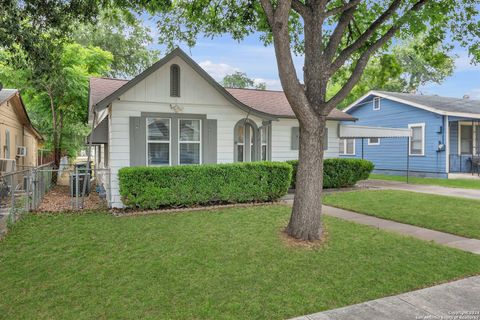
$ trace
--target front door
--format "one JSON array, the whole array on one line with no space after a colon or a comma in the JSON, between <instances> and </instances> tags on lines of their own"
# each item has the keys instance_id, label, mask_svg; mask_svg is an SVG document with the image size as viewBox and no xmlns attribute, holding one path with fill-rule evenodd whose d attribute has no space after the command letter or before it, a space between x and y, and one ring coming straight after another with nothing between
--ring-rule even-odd
<instances>
[{"instance_id":1,"label":"front door","mask_svg":"<svg viewBox=\"0 0 480 320\"><path fill-rule=\"evenodd\" d=\"M243 123L237 124L236 129L235 136L236 151L235 160L238 162L248 162L257 160L256 149L257 151L257 130L250 122L244 121Z\"/></svg>"}]
</instances>

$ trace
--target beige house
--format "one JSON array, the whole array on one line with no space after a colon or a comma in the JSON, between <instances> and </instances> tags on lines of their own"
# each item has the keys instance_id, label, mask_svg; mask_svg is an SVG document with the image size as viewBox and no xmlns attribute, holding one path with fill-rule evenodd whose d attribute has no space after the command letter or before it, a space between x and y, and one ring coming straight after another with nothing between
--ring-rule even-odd
<instances>
[{"instance_id":1,"label":"beige house","mask_svg":"<svg viewBox=\"0 0 480 320\"><path fill-rule=\"evenodd\" d=\"M33 167L37 166L38 150L40 145L43 140L41 135L32 125L19 92L17 89L2 89L0 92L0 159L7 159L16 160L16 169L19 170L25 167Z\"/></svg>"}]
</instances>

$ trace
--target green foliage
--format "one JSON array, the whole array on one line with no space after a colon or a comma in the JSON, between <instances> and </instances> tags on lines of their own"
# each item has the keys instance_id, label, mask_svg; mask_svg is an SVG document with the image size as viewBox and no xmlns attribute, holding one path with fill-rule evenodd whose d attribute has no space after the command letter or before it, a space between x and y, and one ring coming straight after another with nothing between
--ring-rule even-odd
<instances>
[{"instance_id":1,"label":"green foliage","mask_svg":"<svg viewBox=\"0 0 480 320\"><path fill-rule=\"evenodd\" d=\"M9 63L14 59L23 59L24 55L18 54L14 56L4 51L0 51L0 55L4 58L0 63L0 81L7 87L20 89L28 111L34 125L43 135L46 139L46 148L52 150L59 147L62 152L73 156L84 143L84 139L89 130L86 124L87 119L88 91L89 76L100 76L108 72L109 66L113 59L111 54L96 47L84 47L78 44L65 44L55 68L34 77L34 70L30 68L28 63ZM55 146L55 134L58 140ZM18 68L18 66L23 64L24 68Z\"/></svg>"},{"instance_id":2,"label":"green foliage","mask_svg":"<svg viewBox=\"0 0 480 320\"><path fill-rule=\"evenodd\" d=\"M368 179L368 178L374 167L373 163L367 160L361 159L333 158L324 160L323 183L323 188L335 188L350 187L355 185L359 181ZM291 160L286 162L291 165L293 169L292 173L291 188L295 188L296 175L298 164L298 160Z\"/></svg>"},{"instance_id":3,"label":"green foliage","mask_svg":"<svg viewBox=\"0 0 480 320\"><path fill-rule=\"evenodd\" d=\"M132 14L116 9L102 11L102 12L97 22L93 24L79 24L73 35L74 40L85 47L92 46L98 47L113 54L113 61L107 75L111 77L123 78L134 77L149 67L158 59L159 51L155 50L149 50L147 46L153 42L153 38L150 34L150 28L142 26L142 21Z\"/></svg>"},{"instance_id":4,"label":"green foliage","mask_svg":"<svg viewBox=\"0 0 480 320\"><path fill-rule=\"evenodd\" d=\"M217 164L179 166L169 167L127 167L120 169L119 174L120 193L124 202L127 206L145 209L152 209L164 207L172 207L201 205L219 203L237 203L257 201L269 201L277 199L286 194L291 180L291 166L285 163L269 162L253 162L251 163Z\"/></svg>"},{"instance_id":5,"label":"green foliage","mask_svg":"<svg viewBox=\"0 0 480 320\"><path fill-rule=\"evenodd\" d=\"M261 82L256 84L254 80L249 78L248 78L247 74L242 72L237 71L232 74L228 75L224 77L222 82L223 86L231 88L253 88L261 90L266 90L266 84L265 82Z\"/></svg>"},{"instance_id":6,"label":"green foliage","mask_svg":"<svg viewBox=\"0 0 480 320\"><path fill-rule=\"evenodd\" d=\"M382 53L371 59L364 72L360 80L338 107L342 109L352 103L370 90L381 90L401 92L410 92L415 91L421 86L430 83L436 83L440 84L444 79L452 74L454 70L454 58L450 53L450 47L444 46L440 43L425 45L426 37L422 34L413 39L404 41L394 46L386 53ZM348 66L347 68L343 68L332 77L328 90L329 96L332 96L339 91L343 83L351 76L352 66Z\"/></svg>"}]
</instances>

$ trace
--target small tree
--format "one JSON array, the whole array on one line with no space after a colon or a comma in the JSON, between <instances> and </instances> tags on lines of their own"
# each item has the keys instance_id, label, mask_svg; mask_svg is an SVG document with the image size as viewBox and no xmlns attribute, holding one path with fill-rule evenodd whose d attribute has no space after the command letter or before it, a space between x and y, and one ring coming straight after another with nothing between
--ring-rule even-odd
<instances>
[{"instance_id":1,"label":"small tree","mask_svg":"<svg viewBox=\"0 0 480 320\"><path fill-rule=\"evenodd\" d=\"M194 45L197 35L211 36L230 33L233 38L239 40L250 34L259 31L263 33L262 38L267 44L273 43L281 83L287 98L300 124L299 161L296 186L296 195L290 220L286 230L293 237L306 240L320 239L322 233L321 214L322 209L323 151L324 138L327 115L344 100L361 78L370 58L377 52L387 49L393 38L402 39L412 38L421 33L428 34L425 43L428 49L435 43L449 39L458 41L461 45L468 46L471 54L479 56L478 0L385 0L381 1L365 0L292 0L194 1L181 0L173 2L158 1L135 1L138 5L160 16L159 23L160 41L173 43L179 40ZM327 89L331 78L345 66L351 69L350 75L333 96L327 98ZM292 57L292 51L304 54L303 81L299 79Z\"/></svg>"},{"instance_id":2,"label":"small tree","mask_svg":"<svg viewBox=\"0 0 480 320\"><path fill-rule=\"evenodd\" d=\"M261 90L266 90L266 83L264 82L255 83L255 81L247 76L247 74L242 72L237 71L232 74L228 75L224 77L222 82L225 87L236 88L253 88Z\"/></svg>"}]
</instances>

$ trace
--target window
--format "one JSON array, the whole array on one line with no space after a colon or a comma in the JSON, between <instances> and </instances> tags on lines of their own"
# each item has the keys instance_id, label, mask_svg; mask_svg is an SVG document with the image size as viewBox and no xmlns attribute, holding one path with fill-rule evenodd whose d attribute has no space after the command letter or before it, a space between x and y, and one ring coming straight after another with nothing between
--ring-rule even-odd
<instances>
[{"instance_id":1,"label":"window","mask_svg":"<svg viewBox=\"0 0 480 320\"><path fill-rule=\"evenodd\" d=\"M460 154L473 154L473 129L472 125L470 125L460 124Z\"/></svg>"},{"instance_id":2,"label":"window","mask_svg":"<svg viewBox=\"0 0 480 320\"><path fill-rule=\"evenodd\" d=\"M147 118L147 165L170 165L170 145L171 141L170 130L170 119L152 118Z\"/></svg>"},{"instance_id":3,"label":"window","mask_svg":"<svg viewBox=\"0 0 480 320\"><path fill-rule=\"evenodd\" d=\"M7 129L6 128L5 135L5 158L9 159L10 157L10 131Z\"/></svg>"},{"instance_id":4,"label":"window","mask_svg":"<svg viewBox=\"0 0 480 320\"><path fill-rule=\"evenodd\" d=\"M260 128L261 140L261 160L263 161L267 161L268 159L268 134L269 126L264 126Z\"/></svg>"},{"instance_id":5,"label":"window","mask_svg":"<svg viewBox=\"0 0 480 320\"><path fill-rule=\"evenodd\" d=\"M369 138L368 141L368 145L380 145L380 138L376 137L378 138Z\"/></svg>"},{"instance_id":6,"label":"window","mask_svg":"<svg viewBox=\"0 0 480 320\"><path fill-rule=\"evenodd\" d=\"M355 155L355 139L340 139L339 142L339 153L342 155Z\"/></svg>"},{"instance_id":7,"label":"window","mask_svg":"<svg viewBox=\"0 0 480 320\"><path fill-rule=\"evenodd\" d=\"M381 98L379 97L374 97L373 100L373 110L377 110L376 111L380 110L381 106Z\"/></svg>"},{"instance_id":8,"label":"window","mask_svg":"<svg viewBox=\"0 0 480 320\"><path fill-rule=\"evenodd\" d=\"M180 68L178 65L174 64L170 66L170 96L173 97L180 97Z\"/></svg>"},{"instance_id":9,"label":"window","mask_svg":"<svg viewBox=\"0 0 480 320\"><path fill-rule=\"evenodd\" d=\"M425 155L424 154L425 138L425 124L424 123L420 124L410 124L409 127L412 131L412 135L410 139L410 155L421 156Z\"/></svg>"},{"instance_id":10,"label":"window","mask_svg":"<svg viewBox=\"0 0 480 320\"><path fill-rule=\"evenodd\" d=\"M179 119L179 164L201 164L201 120L195 119Z\"/></svg>"}]
</instances>

